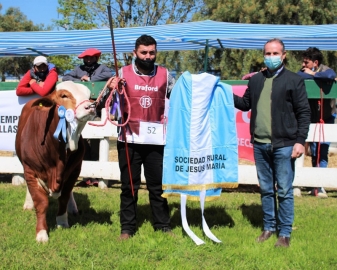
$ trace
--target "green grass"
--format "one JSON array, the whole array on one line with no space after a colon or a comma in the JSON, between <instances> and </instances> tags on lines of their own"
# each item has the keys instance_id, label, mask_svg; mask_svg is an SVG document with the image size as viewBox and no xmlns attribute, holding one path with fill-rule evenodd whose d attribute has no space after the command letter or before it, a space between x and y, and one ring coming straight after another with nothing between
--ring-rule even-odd
<instances>
[{"instance_id":1,"label":"green grass","mask_svg":"<svg viewBox=\"0 0 337 270\"><path fill-rule=\"evenodd\" d=\"M259 194L250 191L246 192L223 192L219 200L206 203L205 217L212 231L223 243L217 244L204 237L201 228L201 214L198 202L188 202L188 221L193 231L207 243L198 247L182 230L178 199L169 199L173 230L176 237L153 231L151 224L151 213L146 189L140 190L138 209L139 230L131 240L121 242L117 240L120 232L119 219L119 189L116 185L104 191L94 187L86 188L74 188L74 194L81 215L69 217L70 229L55 229L56 201L50 200L47 222L50 229L48 244L38 244L35 240L35 225L36 219L34 211L22 211L26 187L0 183L0 269L146 269L312 269L337 269L336 245L337 225L337 192L329 191L329 199L320 199L306 195L295 199L295 220L290 249L274 248L276 236L261 244L256 243L255 239L261 232L262 220Z\"/></svg>"}]
</instances>

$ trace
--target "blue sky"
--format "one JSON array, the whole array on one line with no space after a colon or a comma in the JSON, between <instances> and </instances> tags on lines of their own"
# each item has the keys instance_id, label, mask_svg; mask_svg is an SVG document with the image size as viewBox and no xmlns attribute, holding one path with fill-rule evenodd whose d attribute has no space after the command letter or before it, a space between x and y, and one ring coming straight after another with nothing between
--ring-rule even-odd
<instances>
[{"instance_id":1,"label":"blue sky","mask_svg":"<svg viewBox=\"0 0 337 270\"><path fill-rule=\"evenodd\" d=\"M1 14L4 14L6 10L10 7L15 7L19 8L22 13L26 15L29 20L33 21L34 24L38 24L42 23L46 26L52 26L53 24L52 20L58 19L57 7L58 7L58 0L0 0L2 7ZM61 28L60 31L65 29ZM54 30L58 30L56 27Z\"/></svg>"}]
</instances>

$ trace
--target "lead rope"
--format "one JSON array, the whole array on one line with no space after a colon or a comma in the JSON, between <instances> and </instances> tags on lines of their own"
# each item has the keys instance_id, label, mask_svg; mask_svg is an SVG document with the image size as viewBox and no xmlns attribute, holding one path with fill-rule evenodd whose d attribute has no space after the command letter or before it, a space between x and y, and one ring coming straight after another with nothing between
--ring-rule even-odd
<instances>
[{"instance_id":1,"label":"lead rope","mask_svg":"<svg viewBox=\"0 0 337 270\"><path fill-rule=\"evenodd\" d=\"M107 7L109 22L112 44L116 76L117 77L110 78L103 89L104 90L107 88L111 89L108 97L105 103L106 118L103 124L88 123L91 125L96 126L104 126L106 123L108 121L114 125L122 128L125 142L125 147L127 163L129 176L130 185L133 198L135 201L135 195L130 163L128 147L126 133L126 126L130 118L131 108L129 100L127 95L126 95L124 83L120 83L121 79L118 75L118 66L116 49L114 39L113 27L112 22L111 5L111 0L109 0L109 4ZM128 112L128 118L124 123L124 111L120 107L121 114L122 124L117 124L113 122L110 118L110 114L109 109L110 109L110 105L115 106L111 103L113 98L112 98L116 91L119 96L123 102L120 102L120 105L124 103L124 97L127 104ZM97 105L102 97L105 91L102 91L97 99L96 104Z\"/></svg>"},{"instance_id":2,"label":"lead rope","mask_svg":"<svg viewBox=\"0 0 337 270\"><path fill-rule=\"evenodd\" d=\"M319 129L319 133L318 137L319 140L316 147L317 153L316 167L320 167L320 153L321 141L325 142L324 133L324 129L323 110L323 106L324 102L323 95L323 91L321 87L320 89L320 101L319 99L318 104L320 111L320 116L319 123L316 123L314 132L314 136L313 141L314 141L316 133L316 129L318 125Z\"/></svg>"}]
</instances>

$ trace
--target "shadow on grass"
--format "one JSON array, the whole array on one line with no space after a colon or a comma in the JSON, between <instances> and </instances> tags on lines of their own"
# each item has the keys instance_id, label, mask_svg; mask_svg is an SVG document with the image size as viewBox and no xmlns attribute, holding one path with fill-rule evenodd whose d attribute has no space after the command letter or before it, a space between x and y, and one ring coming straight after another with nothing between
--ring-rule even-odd
<instances>
[{"instance_id":1,"label":"shadow on grass","mask_svg":"<svg viewBox=\"0 0 337 270\"><path fill-rule=\"evenodd\" d=\"M223 188L222 191L224 193L259 193L260 191L258 185L249 185L239 184L237 188Z\"/></svg>"},{"instance_id":2,"label":"shadow on grass","mask_svg":"<svg viewBox=\"0 0 337 270\"><path fill-rule=\"evenodd\" d=\"M231 216L227 213L225 209L219 206L207 206L204 210L204 216L208 225L210 229L213 227L227 227L231 228L235 226L235 223ZM200 208L195 208L187 207L186 211L187 217L187 221L190 226L202 226L202 217ZM145 221L152 221L152 215L150 205L138 205L137 212L137 224L140 228ZM171 227L174 228L178 226L181 227L182 225L180 207L180 203L170 203L169 206L171 214Z\"/></svg>"},{"instance_id":3,"label":"shadow on grass","mask_svg":"<svg viewBox=\"0 0 337 270\"><path fill-rule=\"evenodd\" d=\"M77 225L84 226L89 223L108 224L112 224L111 219L111 212L98 212L90 206L90 201L87 195L85 194L74 193L74 197L79 211L79 215L75 215L69 214L68 217L69 225L72 226ZM58 207L58 200L49 200L49 205L47 215L47 224L49 228L55 228L56 224L56 218Z\"/></svg>"},{"instance_id":4,"label":"shadow on grass","mask_svg":"<svg viewBox=\"0 0 337 270\"><path fill-rule=\"evenodd\" d=\"M243 204L240 207L243 217L249 221L253 227L261 228L262 230L263 226L263 217L262 208L260 204L259 204L254 203L249 205Z\"/></svg>"},{"instance_id":5,"label":"shadow on grass","mask_svg":"<svg viewBox=\"0 0 337 270\"><path fill-rule=\"evenodd\" d=\"M0 183L11 183L12 179L12 174L0 174Z\"/></svg>"}]
</instances>

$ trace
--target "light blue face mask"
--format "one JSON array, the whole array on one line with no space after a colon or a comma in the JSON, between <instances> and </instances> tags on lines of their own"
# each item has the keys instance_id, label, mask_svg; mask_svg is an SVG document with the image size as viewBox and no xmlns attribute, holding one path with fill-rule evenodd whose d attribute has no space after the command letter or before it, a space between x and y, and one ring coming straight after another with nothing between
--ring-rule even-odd
<instances>
[{"instance_id":1,"label":"light blue face mask","mask_svg":"<svg viewBox=\"0 0 337 270\"><path fill-rule=\"evenodd\" d=\"M264 62L266 66L267 66L269 70L275 70L281 66L282 62L281 56L264 56Z\"/></svg>"}]
</instances>

